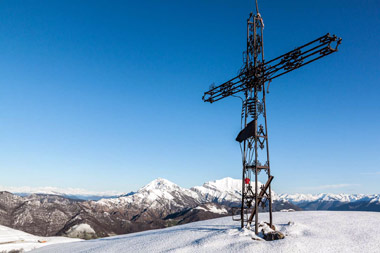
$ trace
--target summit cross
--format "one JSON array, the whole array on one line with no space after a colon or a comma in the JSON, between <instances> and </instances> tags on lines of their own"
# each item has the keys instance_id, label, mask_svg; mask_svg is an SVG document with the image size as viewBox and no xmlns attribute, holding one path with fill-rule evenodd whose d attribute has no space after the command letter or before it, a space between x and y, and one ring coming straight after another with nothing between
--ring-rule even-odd
<instances>
[{"instance_id":1,"label":"summit cross","mask_svg":"<svg viewBox=\"0 0 380 253\"><path fill-rule=\"evenodd\" d=\"M265 95L272 80L333 53L338 51L338 47L341 43L342 39L334 35L327 34L316 39L280 56L268 61L264 61L264 44L263 35L264 23L259 11L257 1L256 2L256 14L250 13L247 23L247 46L246 50L243 54L243 66L237 76L218 86L211 86L209 90L203 94L203 101L212 103L228 97L242 95L241 130L236 139L241 144L242 156L242 194L241 205L239 209L240 216L237 220L241 221L241 227L245 226L250 227L255 217L255 233L258 234L258 216L260 207L264 208L267 202L269 206L269 223L271 227L273 223L272 212L272 204L271 183L273 179L270 168L268 138ZM258 178L260 171L265 171L267 176L267 180L265 184L259 188ZM254 177L254 186L252 187L252 177Z\"/></svg>"}]
</instances>

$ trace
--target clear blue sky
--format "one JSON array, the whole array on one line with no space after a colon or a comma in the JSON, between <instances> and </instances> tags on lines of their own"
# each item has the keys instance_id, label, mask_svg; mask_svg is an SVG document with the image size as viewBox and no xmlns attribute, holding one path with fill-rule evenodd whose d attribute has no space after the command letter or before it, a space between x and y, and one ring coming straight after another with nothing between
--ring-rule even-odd
<instances>
[{"instance_id":1,"label":"clear blue sky","mask_svg":"<svg viewBox=\"0 0 380 253\"><path fill-rule=\"evenodd\" d=\"M24 1L9 0L0 2L0 186L40 186L77 187L93 190L134 190L158 177L166 178L184 187L199 185L206 181L229 176L241 178L240 149L235 139L240 127L240 101L232 98L211 105L202 102L201 97L212 82L220 83L235 75L242 64L242 52L245 46L246 19L253 6L253 1L217 1L213 0L169 1ZM272 171L275 177L274 190L278 192L325 192L380 193L380 2L376 0L357 1L299 1L261 0L259 4L264 21L265 54L267 60L329 32L344 38L339 52L275 80L271 85L268 100L268 117Z\"/></svg>"}]
</instances>

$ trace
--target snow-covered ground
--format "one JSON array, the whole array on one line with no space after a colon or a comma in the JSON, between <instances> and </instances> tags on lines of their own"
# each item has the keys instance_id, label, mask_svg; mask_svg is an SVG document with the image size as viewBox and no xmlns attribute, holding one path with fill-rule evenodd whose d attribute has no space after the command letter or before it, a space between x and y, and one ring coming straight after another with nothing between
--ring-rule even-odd
<instances>
[{"instance_id":1,"label":"snow-covered ground","mask_svg":"<svg viewBox=\"0 0 380 253\"><path fill-rule=\"evenodd\" d=\"M36 236L17 230L9 228L4 226L0 226L0 252L6 252L14 250L19 250L30 251L30 250L49 245L59 243L64 243L82 241L79 239L74 239L63 237L42 237Z\"/></svg>"},{"instance_id":2,"label":"snow-covered ground","mask_svg":"<svg viewBox=\"0 0 380 253\"><path fill-rule=\"evenodd\" d=\"M63 244L57 244L38 249L32 252L38 253L51 252L59 253L78 252L85 253L138 252L258 252L343 252L380 252L380 212L344 212L322 211L310 211L308 212L274 212L274 222L276 227L286 235L285 239L271 242L255 240L252 231L239 229L239 223L232 221L231 217L227 217L191 223L174 227L94 240ZM267 214L260 214L260 220L267 220Z\"/></svg>"}]
</instances>

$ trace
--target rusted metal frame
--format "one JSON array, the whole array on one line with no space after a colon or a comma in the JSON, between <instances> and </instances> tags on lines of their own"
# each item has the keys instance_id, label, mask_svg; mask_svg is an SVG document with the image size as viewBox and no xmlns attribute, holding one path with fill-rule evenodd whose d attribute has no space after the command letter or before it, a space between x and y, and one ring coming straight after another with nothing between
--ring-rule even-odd
<instances>
[{"instance_id":1,"label":"rusted metal frame","mask_svg":"<svg viewBox=\"0 0 380 253\"><path fill-rule=\"evenodd\" d=\"M241 74L240 74L235 77L226 82L225 82L222 84L213 88L203 94L206 94L211 93L216 90L219 89L224 86L228 83L232 82L236 79L241 78L239 77L243 75Z\"/></svg>"},{"instance_id":2,"label":"rusted metal frame","mask_svg":"<svg viewBox=\"0 0 380 253\"><path fill-rule=\"evenodd\" d=\"M286 61L282 61L284 57L290 55L295 52L300 50L302 47L299 48L291 51L285 54L281 57L278 57L269 61L264 63L262 67L263 67L266 73L266 75L271 74L272 74L272 69L276 68L275 72L284 68L284 66L277 68L276 67L280 65L284 65L286 63L290 61L291 60ZM299 56L305 55L306 54L321 47L326 46L326 47L320 49L313 53L298 59L298 61L301 61L315 54L315 53L322 52L327 49L329 51L333 51L333 52L337 51L337 47L335 49L331 48L331 42L334 42L332 41L327 41L320 44L318 45L301 53ZM275 65L271 66L270 67L269 64L270 63L277 60L281 60L280 62ZM338 38L337 46L340 44L339 39ZM266 69L264 68L268 65L269 67ZM309 45L313 44L314 43L309 43Z\"/></svg>"},{"instance_id":3,"label":"rusted metal frame","mask_svg":"<svg viewBox=\"0 0 380 253\"><path fill-rule=\"evenodd\" d=\"M331 51L331 52L324 54L307 62L302 64L298 67L287 71L279 74L273 77L266 79L269 81L273 80L274 79L290 72L294 70L304 66L317 60L324 57L329 55L335 52L336 51Z\"/></svg>"},{"instance_id":4,"label":"rusted metal frame","mask_svg":"<svg viewBox=\"0 0 380 253\"><path fill-rule=\"evenodd\" d=\"M264 125L266 147L267 159L267 169L265 165L264 167L263 165L263 169L266 169L267 174L268 176L268 182L271 176L273 178L271 175L270 164L269 148L268 129L267 123L266 106L266 100L265 83L265 79L264 79L262 84L263 98L263 113L264 121L265 127ZM272 205L271 183L271 181L269 184L269 220L270 226L271 228L273 224ZM265 62L264 57L264 42L263 29L261 30L262 50L262 60L263 64ZM265 71L263 74L264 75Z\"/></svg>"},{"instance_id":5,"label":"rusted metal frame","mask_svg":"<svg viewBox=\"0 0 380 253\"><path fill-rule=\"evenodd\" d=\"M255 234L258 234L258 200L259 202L258 195L258 168L257 170L258 162L258 153L257 138L258 120L258 116L256 113L254 120L255 129L254 138L254 146L255 160L254 164L255 180L255 228ZM258 68L257 67L258 56L257 45L258 41L257 40L257 30L258 26L257 25L258 18L257 14L254 18L254 25L253 23L254 29L254 69ZM257 87L255 84L254 89L254 99L257 109L258 93ZM259 81L261 80L256 80Z\"/></svg>"},{"instance_id":6,"label":"rusted metal frame","mask_svg":"<svg viewBox=\"0 0 380 253\"><path fill-rule=\"evenodd\" d=\"M266 64L268 64L281 58L282 58L288 54L295 52L316 42L319 41L324 38L329 36L331 37L329 33L327 33L327 34L316 39L299 47L298 47L291 51L277 57L271 60L266 62Z\"/></svg>"},{"instance_id":7,"label":"rusted metal frame","mask_svg":"<svg viewBox=\"0 0 380 253\"><path fill-rule=\"evenodd\" d=\"M247 85L244 81L238 80L235 84L229 81L213 89L214 93L210 91L205 92L204 101L213 103L220 100L226 96L222 93L226 92L223 90L227 87L226 84L230 82L230 89L227 96L235 94L242 91L247 88L243 86ZM281 71L285 66L286 62L278 63L283 65L280 67L264 74L262 82L270 81L282 75L290 72L328 55L337 51L331 51L329 47L324 47L319 50L314 52L299 59L296 61L302 61L318 53L323 52L326 48L330 52L323 54L318 57L304 63L302 63L298 66L288 70L273 77L268 77L276 72ZM274 66L266 70L267 71L273 69ZM236 77L230 80L236 80L239 77ZM207 94L211 97L205 98L205 97ZM250 76L245 79L252 78ZM304 52L302 55L307 52ZM232 87L236 85L236 87Z\"/></svg>"},{"instance_id":8,"label":"rusted metal frame","mask_svg":"<svg viewBox=\"0 0 380 253\"><path fill-rule=\"evenodd\" d=\"M266 70L264 66L268 66L268 63L265 63L263 66L265 70L265 71L268 75L273 74L271 73L276 72L279 70L283 69L285 64L291 61L291 59L289 60L285 60L282 58L281 57L281 61L275 65L271 66L269 66ZM300 56L304 55L308 53L321 47L325 46L327 47L322 48L315 52L311 54L306 56L296 60L298 61L302 61L302 60L311 56L315 54L316 53L323 51L325 49L329 49L329 43L323 43L325 44L321 44L304 52L301 52ZM290 53L289 53L284 56L289 55L290 55ZM277 66L281 66L279 67L277 69Z\"/></svg>"},{"instance_id":9,"label":"rusted metal frame","mask_svg":"<svg viewBox=\"0 0 380 253\"><path fill-rule=\"evenodd\" d=\"M245 182L244 180L246 176L246 170L247 162L246 164L247 148L247 140L244 140L243 168L242 179L242 193L241 214L241 228L245 227L244 226L244 215L245 195ZM250 59L249 56L249 43L250 37L249 39L250 25L250 21L252 14L251 14L247 21L247 37L246 64L246 68L248 69ZM247 126L248 108L246 105L246 102L248 98L248 91L246 91L245 94L245 103L243 103L244 111L244 128Z\"/></svg>"},{"instance_id":10,"label":"rusted metal frame","mask_svg":"<svg viewBox=\"0 0 380 253\"><path fill-rule=\"evenodd\" d=\"M249 144L250 140L245 140L244 143L243 165L242 182L242 192L241 215L241 226L244 227L245 223L244 212L246 203L248 208L250 207L252 200L252 189L249 183L246 189L245 178L251 178L250 173L250 169L247 167L249 162L248 153L250 157L251 149ZM247 22L247 41L246 60L245 64L247 69L251 62L250 51L249 49L251 45L250 34L250 28L253 22L249 20L253 17L251 14ZM252 92L252 88L245 88L245 102L243 103L244 115L244 127L246 127L248 118L249 118L247 102Z\"/></svg>"},{"instance_id":11,"label":"rusted metal frame","mask_svg":"<svg viewBox=\"0 0 380 253\"><path fill-rule=\"evenodd\" d=\"M298 68L330 54L333 52L336 52L341 40L342 39L335 37L337 36L332 37L328 34L315 40L295 49L267 62L261 61L264 63L261 67L265 69L265 78L264 82L273 79ZM267 69L264 68L270 63L280 59L316 42L318 41L322 41L322 44L321 44L301 53L299 56L301 56L321 47L327 45L327 46L320 49L297 60L298 62L305 60L305 59L314 55L319 52L322 52L328 49L328 53L326 53L317 58L301 64L294 68L286 71L273 77L267 77L284 68L286 63L291 61L282 61L273 66L271 66ZM238 89L246 85L245 81L250 78L252 78L252 75L248 75L242 81L240 78L248 73L244 72L222 84L216 87L215 87L204 93L204 100L212 103L217 101L221 99L226 96L223 95L225 88L230 87L229 96L235 94L242 91ZM331 48L331 43L337 40L337 45L335 49ZM249 58L249 45L247 40L247 58ZM249 69L249 64L246 64L246 71ZM248 26L253 23L248 20ZM205 99L206 94L210 96L209 98ZM236 79L240 79L239 81L234 82ZM330 39L323 41L324 38ZM280 65L282 66L279 68L275 68ZM263 42L263 35L261 38ZM246 60L249 62L249 59ZM232 87L236 85L236 87Z\"/></svg>"},{"instance_id":12,"label":"rusted metal frame","mask_svg":"<svg viewBox=\"0 0 380 253\"><path fill-rule=\"evenodd\" d=\"M298 68L303 66L308 63L303 64L302 61L318 53L320 53L327 49L330 50L328 44L323 44L325 45L320 44L322 45L317 46L314 48L307 51L301 53L299 56L304 56L300 58L295 61L302 63L300 65L290 69L290 71ZM286 65L292 60L288 60L286 61L282 61L279 63L265 70L265 76L269 76L278 71L285 69ZM326 47L320 48L320 49L309 54L306 54L322 46L323 46L327 45ZM326 54L322 54L323 56Z\"/></svg>"},{"instance_id":13,"label":"rusted metal frame","mask_svg":"<svg viewBox=\"0 0 380 253\"><path fill-rule=\"evenodd\" d=\"M259 195L258 198L259 203L257 204L260 204L262 200L264 195L265 195L266 191L269 187L270 186L272 181L274 177L269 175L268 180L264 186L261 190ZM248 224L251 224L254 216L256 215L257 211L258 210L252 210L251 214L248 220Z\"/></svg>"},{"instance_id":14,"label":"rusted metal frame","mask_svg":"<svg viewBox=\"0 0 380 253\"><path fill-rule=\"evenodd\" d=\"M225 97L236 94L237 92L233 91L233 85L236 85L243 82L240 80L235 83L232 83L231 86L231 91L229 91L228 95L224 95L223 93L225 92L223 90L219 90L212 94L205 93L204 97L203 95L203 99L205 102L209 102L212 103L220 100ZM238 87L242 86L243 85L238 85ZM209 96L207 99L206 96L209 95Z\"/></svg>"},{"instance_id":15,"label":"rusted metal frame","mask_svg":"<svg viewBox=\"0 0 380 253\"><path fill-rule=\"evenodd\" d=\"M267 169L268 167L269 166L258 165L257 168L261 170L262 169ZM247 165L246 168L249 169L253 169L256 167L253 165Z\"/></svg>"},{"instance_id":16,"label":"rusted metal frame","mask_svg":"<svg viewBox=\"0 0 380 253\"><path fill-rule=\"evenodd\" d=\"M266 135L259 135L256 137L261 138L265 138L263 139L267 138Z\"/></svg>"},{"instance_id":17,"label":"rusted metal frame","mask_svg":"<svg viewBox=\"0 0 380 253\"><path fill-rule=\"evenodd\" d=\"M244 216L245 192L245 185L244 178L245 180L246 162L246 140L244 140L244 144L243 165L242 182L242 193L241 210L241 228L245 227L244 226ZM248 112L245 112L245 116L246 114ZM245 110L247 110L246 108ZM246 123L246 120L245 121Z\"/></svg>"},{"instance_id":18,"label":"rusted metal frame","mask_svg":"<svg viewBox=\"0 0 380 253\"><path fill-rule=\"evenodd\" d=\"M265 84L264 82L263 89L263 103L264 109L263 114L265 125L265 134L266 138L265 139L266 143L267 161L267 166L266 170L268 177L268 181L271 176L270 162L269 147L268 131L267 124L266 105L266 99ZM273 223L272 205L272 201L271 184L269 184L269 219L270 227L272 227Z\"/></svg>"}]
</instances>

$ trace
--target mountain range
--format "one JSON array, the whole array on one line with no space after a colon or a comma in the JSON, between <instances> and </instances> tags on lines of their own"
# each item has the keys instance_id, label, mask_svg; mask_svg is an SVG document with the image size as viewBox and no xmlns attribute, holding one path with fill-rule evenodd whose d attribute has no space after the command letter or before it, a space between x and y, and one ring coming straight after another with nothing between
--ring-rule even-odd
<instances>
[{"instance_id":1,"label":"mountain range","mask_svg":"<svg viewBox=\"0 0 380 253\"><path fill-rule=\"evenodd\" d=\"M380 211L380 194L364 195L366 194L329 194L323 193L325 194L281 194L277 196L277 200L287 201L291 203L296 205L304 210L323 210L346 211Z\"/></svg>"},{"instance_id":2,"label":"mountain range","mask_svg":"<svg viewBox=\"0 0 380 253\"><path fill-rule=\"evenodd\" d=\"M113 198L118 197L122 195L127 195L124 193L115 191L97 192L74 188L66 188L68 189L53 187L10 187L0 186L0 191L7 191L19 196L28 196L32 194L39 194L56 195L61 196L72 199L85 200L97 200L105 198Z\"/></svg>"},{"instance_id":3,"label":"mountain range","mask_svg":"<svg viewBox=\"0 0 380 253\"><path fill-rule=\"evenodd\" d=\"M115 197L110 196L97 200L83 200L76 196L69 198L67 193L54 194L38 193L29 194L25 192L18 195L4 191L0 192L0 224L36 235L47 236L61 235L88 239L158 228L162 228L184 223L231 215L233 205L238 207L241 200L241 180L229 178L213 181L188 189L183 188L165 179L160 178L151 182L137 191ZM272 193L274 211L291 209L298 210L361 210L380 211L380 195L322 194L318 195L296 194L292 195Z\"/></svg>"}]
</instances>

